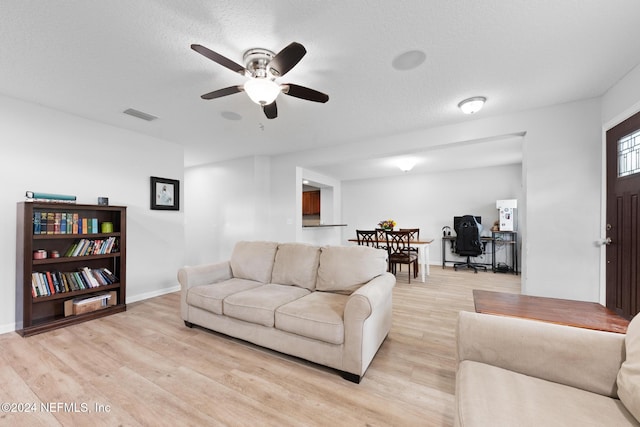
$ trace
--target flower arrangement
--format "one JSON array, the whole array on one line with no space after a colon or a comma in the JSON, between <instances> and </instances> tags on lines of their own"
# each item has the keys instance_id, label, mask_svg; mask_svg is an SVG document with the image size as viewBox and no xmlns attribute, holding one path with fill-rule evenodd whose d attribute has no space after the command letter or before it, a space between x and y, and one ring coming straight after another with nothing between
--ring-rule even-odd
<instances>
[{"instance_id":1,"label":"flower arrangement","mask_svg":"<svg viewBox=\"0 0 640 427\"><path fill-rule=\"evenodd\" d=\"M384 220L378 223L379 227L386 230L391 230L397 225L395 221L392 219L386 219L388 220Z\"/></svg>"}]
</instances>

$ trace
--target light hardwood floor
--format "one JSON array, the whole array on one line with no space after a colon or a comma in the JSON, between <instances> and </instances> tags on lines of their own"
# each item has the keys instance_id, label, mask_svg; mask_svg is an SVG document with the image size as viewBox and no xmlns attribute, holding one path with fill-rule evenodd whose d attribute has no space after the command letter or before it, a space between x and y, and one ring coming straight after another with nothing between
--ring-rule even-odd
<instances>
[{"instance_id":1,"label":"light hardwood floor","mask_svg":"<svg viewBox=\"0 0 640 427\"><path fill-rule=\"evenodd\" d=\"M408 285L406 269L398 273L398 281L394 293L393 327L359 386L344 380L334 371L198 328L186 329L179 315L179 293L174 293L128 305L126 312L27 338L11 333L0 335L0 400L3 404L0 425L56 426L175 426L180 425L209 426L450 426L453 422L453 400L455 376L455 322L459 310L473 311L472 289L520 293L520 275L459 271L432 266L426 284L414 280Z\"/></svg>"}]
</instances>

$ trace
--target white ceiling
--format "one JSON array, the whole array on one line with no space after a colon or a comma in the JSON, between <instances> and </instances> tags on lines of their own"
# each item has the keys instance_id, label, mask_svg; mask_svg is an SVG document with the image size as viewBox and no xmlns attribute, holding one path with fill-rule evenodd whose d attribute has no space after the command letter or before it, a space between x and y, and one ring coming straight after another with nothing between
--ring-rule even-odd
<instances>
[{"instance_id":1,"label":"white ceiling","mask_svg":"<svg viewBox=\"0 0 640 427\"><path fill-rule=\"evenodd\" d=\"M602 94L640 62L640 0L495 0L409 0L400 2L376 0L321 1L171 0L106 1L102 0L30 1L0 0L0 93L184 145L186 166L252 155L268 155L346 143L598 96ZM331 99L324 105L281 95L278 99L279 118L269 121L244 93L205 102L199 96L213 90L243 83L243 78L189 49L192 43L201 44L241 64L243 51L259 46L277 52L294 40L303 44L308 52L301 62L280 81L299 84L327 93ZM345 179L357 178L388 159L364 159L357 165L325 165L323 171ZM400 71L392 68L394 57L411 50L422 50L427 60L416 69ZM473 145L490 144L510 148L502 163L519 162L519 137L501 137L494 141L475 141ZM457 108L458 101L477 94L489 98L485 108L475 116L463 116ZM420 166L453 155L445 150L432 149L423 153L397 153L417 157ZM122 114L129 107L160 117L155 121L147 122ZM497 163L480 155L490 150L480 150L468 159ZM231 113L241 116L239 120L223 118Z\"/></svg>"}]
</instances>

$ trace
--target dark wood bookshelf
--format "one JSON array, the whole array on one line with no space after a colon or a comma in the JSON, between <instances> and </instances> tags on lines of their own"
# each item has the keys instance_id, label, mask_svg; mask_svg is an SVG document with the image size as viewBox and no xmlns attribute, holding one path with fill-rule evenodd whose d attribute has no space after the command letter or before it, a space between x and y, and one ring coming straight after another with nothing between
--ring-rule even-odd
<instances>
[{"instance_id":1,"label":"dark wood bookshelf","mask_svg":"<svg viewBox=\"0 0 640 427\"><path fill-rule=\"evenodd\" d=\"M18 202L17 207L16 298L16 332L23 336L28 336L77 323L125 311L126 307L126 206L116 206L45 202ZM55 293L51 295L33 296L32 289L32 276L34 272L73 272L85 267L92 269L108 269L118 278L118 282L91 288ZM96 218L99 226L104 222L111 222L113 226L113 233L58 233L54 234L34 233L34 214L42 212L65 213L77 213L80 218ZM53 250L63 255L75 243L81 239L98 240L110 238L117 237L117 250L109 253L78 256L62 256L55 258L34 259L34 251L45 250L49 255ZM87 313L65 316L64 302L80 297L114 290L116 297L116 304Z\"/></svg>"}]
</instances>

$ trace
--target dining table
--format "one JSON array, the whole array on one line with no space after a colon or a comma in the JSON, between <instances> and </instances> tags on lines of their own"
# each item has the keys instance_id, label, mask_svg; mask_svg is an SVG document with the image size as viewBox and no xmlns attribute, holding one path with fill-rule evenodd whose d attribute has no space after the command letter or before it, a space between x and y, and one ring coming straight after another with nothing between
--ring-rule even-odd
<instances>
[{"instance_id":1,"label":"dining table","mask_svg":"<svg viewBox=\"0 0 640 427\"><path fill-rule=\"evenodd\" d=\"M429 248L430 244L435 240L431 238L420 238L422 239L412 240L409 243L410 247L415 247L418 251L418 262L420 265L421 282L426 282L426 276L430 276L429 261L430 258L429 253ZM386 246L387 242L386 240L379 240L377 239L372 241L379 245ZM352 238L347 241L358 244L358 238Z\"/></svg>"}]
</instances>

